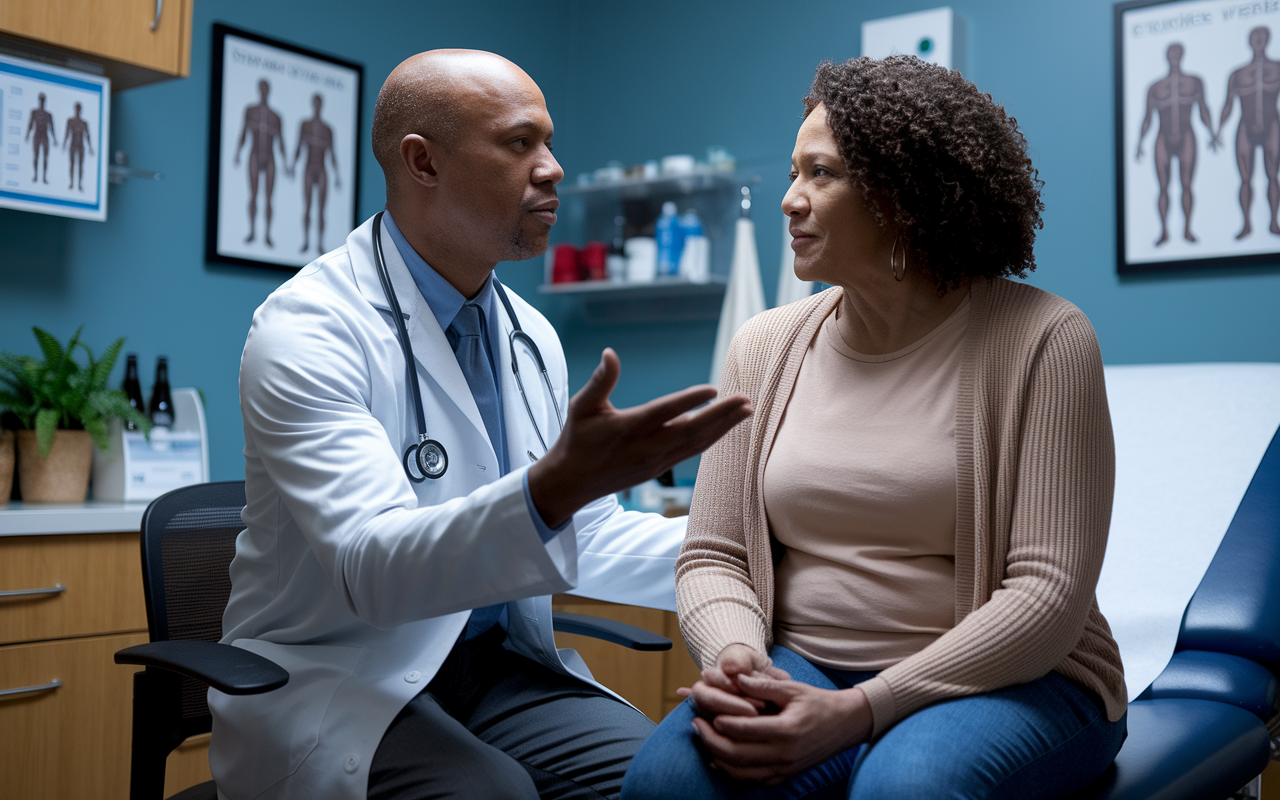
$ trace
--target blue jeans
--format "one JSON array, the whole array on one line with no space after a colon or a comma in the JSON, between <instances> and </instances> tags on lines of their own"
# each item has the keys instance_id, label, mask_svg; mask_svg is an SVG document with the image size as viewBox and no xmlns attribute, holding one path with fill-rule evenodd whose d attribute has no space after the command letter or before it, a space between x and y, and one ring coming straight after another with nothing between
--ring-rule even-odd
<instances>
[{"instance_id":1,"label":"blue jeans","mask_svg":"<svg viewBox=\"0 0 1280 800\"><path fill-rule=\"evenodd\" d=\"M920 710L897 723L876 742L854 747L774 787L739 782L708 766L692 728L694 713L687 701L669 713L634 758L623 783L622 800L693 798L791 799L796 798L847 798L851 800L895 800L899 798L1048 799L1064 797L1089 783L1111 764L1126 735L1125 719L1109 723L1099 701L1062 675L1052 672L1038 680L979 695L944 701ZM825 689L843 689L873 675L821 669L784 647L774 647L769 655L796 680Z\"/></svg>"}]
</instances>

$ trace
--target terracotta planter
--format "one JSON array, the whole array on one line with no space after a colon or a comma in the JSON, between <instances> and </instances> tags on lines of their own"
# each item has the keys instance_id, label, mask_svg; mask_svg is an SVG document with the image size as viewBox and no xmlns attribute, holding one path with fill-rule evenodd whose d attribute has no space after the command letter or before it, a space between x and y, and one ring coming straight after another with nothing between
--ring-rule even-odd
<instances>
[{"instance_id":1,"label":"terracotta planter","mask_svg":"<svg viewBox=\"0 0 1280 800\"><path fill-rule=\"evenodd\" d=\"M23 501L38 503L81 503L86 499L92 462L93 442L86 431L57 430L48 458L40 458L35 430L17 431L18 473Z\"/></svg>"},{"instance_id":2,"label":"terracotta planter","mask_svg":"<svg viewBox=\"0 0 1280 800\"><path fill-rule=\"evenodd\" d=\"M0 430L0 505L7 504L10 500L15 468L15 437L13 431L5 430Z\"/></svg>"}]
</instances>

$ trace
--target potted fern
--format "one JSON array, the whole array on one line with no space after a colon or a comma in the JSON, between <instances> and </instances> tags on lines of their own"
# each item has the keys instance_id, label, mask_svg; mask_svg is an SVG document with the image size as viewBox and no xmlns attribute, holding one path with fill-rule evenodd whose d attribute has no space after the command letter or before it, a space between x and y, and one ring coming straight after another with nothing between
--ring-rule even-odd
<instances>
[{"instance_id":1,"label":"potted fern","mask_svg":"<svg viewBox=\"0 0 1280 800\"><path fill-rule=\"evenodd\" d=\"M18 421L17 442L18 478L23 500L33 502L81 502L86 498L94 443L105 449L109 446L108 421L115 417L130 420L146 431L152 426L145 416L129 405L126 395L121 390L109 390L106 384L125 339L115 340L98 360L80 338L81 326L65 347L54 337L39 327L32 327L44 358L0 352L0 409L8 409ZM81 364L75 357L77 349L83 351L87 364Z\"/></svg>"}]
</instances>

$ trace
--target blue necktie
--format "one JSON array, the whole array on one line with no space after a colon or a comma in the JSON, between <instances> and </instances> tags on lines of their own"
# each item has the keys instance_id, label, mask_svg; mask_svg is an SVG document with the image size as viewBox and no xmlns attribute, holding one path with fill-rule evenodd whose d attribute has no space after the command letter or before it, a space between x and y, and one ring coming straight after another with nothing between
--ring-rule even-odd
<instances>
[{"instance_id":1,"label":"blue necktie","mask_svg":"<svg viewBox=\"0 0 1280 800\"><path fill-rule=\"evenodd\" d=\"M488 353L484 315L482 309L474 303L466 303L461 308L446 331L446 335L476 403L500 465L506 465L504 440L501 424L501 410L492 362ZM475 638L506 618L505 603L474 609L463 635L464 640Z\"/></svg>"}]
</instances>

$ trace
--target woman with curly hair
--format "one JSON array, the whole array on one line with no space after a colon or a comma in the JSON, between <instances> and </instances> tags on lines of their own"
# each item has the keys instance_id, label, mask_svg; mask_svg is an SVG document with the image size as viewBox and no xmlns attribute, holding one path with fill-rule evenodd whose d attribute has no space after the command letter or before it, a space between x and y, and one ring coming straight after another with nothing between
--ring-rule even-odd
<instances>
[{"instance_id":1,"label":"woman with curly hair","mask_svg":"<svg viewBox=\"0 0 1280 800\"><path fill-rule=\"evenodd\" d=\"M681 629L703 676L646 743L627 773L623 797L1046 798L1064 797L1101 775L1125 738L1126 692L1119 653L1094 599L1111 513L1115 457L1098 342L1086 316L1064 299L1008 279L1035 268L1033 245L1041 220L1040 182L1014 118L957 73L904 56L821 64L805 103L783 210L790 218L797 275L834 288L754 318L737 334L723 364L721 390L748 394L757 413L704 453L676 578Z\"/></svg>"}]
</instances>

